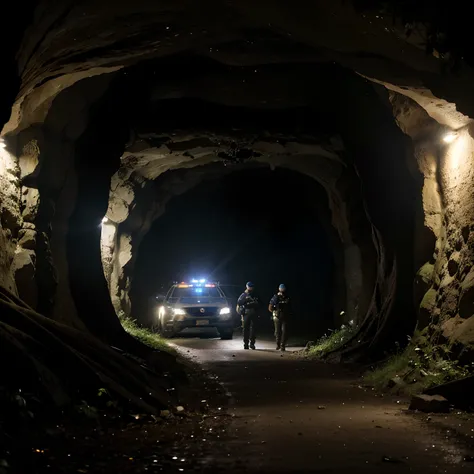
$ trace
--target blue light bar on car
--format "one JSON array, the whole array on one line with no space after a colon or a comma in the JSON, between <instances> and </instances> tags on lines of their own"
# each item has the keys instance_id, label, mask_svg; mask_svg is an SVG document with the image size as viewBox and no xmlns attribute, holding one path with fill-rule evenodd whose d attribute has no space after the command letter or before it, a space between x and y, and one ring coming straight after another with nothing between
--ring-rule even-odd
<instances>
[{"instance_id":1,"label":"blue light bar on car","mask_svg":"<svg viewBox=\"0 0 474 474\"><path fill-rule=\"evenodd\" d=\"M199 287L203 286L208 288L212 288L216 287L216 283L205 283L208 281L205 279L192 279L190 284L186 282L182 282L176 286L179 288L188 288Z\"/></svg>"}]
</instances>

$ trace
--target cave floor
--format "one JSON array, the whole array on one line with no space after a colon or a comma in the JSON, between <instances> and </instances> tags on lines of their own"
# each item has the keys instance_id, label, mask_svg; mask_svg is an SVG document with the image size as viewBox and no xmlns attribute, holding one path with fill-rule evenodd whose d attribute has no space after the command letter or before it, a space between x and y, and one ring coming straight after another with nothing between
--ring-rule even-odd
<instances>
[{"instance_id":1,"label":"cave floor","mask_svg":"<svg viewBox=\"0 0 474 474\"><path fill-rule=\"evenodd\" d=\"M198 360L217 376L232 395L229 412L232 416L225 440L219 449L208 458L207 462L219 471L240 472L350 473L411 472L436 473L465 472L474 466L472 462L474 425L470 419L456 419L455 415L430 417L423 415L413 416L407 412L408 401L391 396L381 396L369 389L362 387L354 376L344 367L304 360L291 353L301 347L289 347L289 352L282 354L275 351L271 341L257 342L257 351L243 351L240 339L225 341L189 337L173 341L180 350ZM455 435L456 426L464 424L464 434ZM426 420L435 418L436 424Z\"/></svg>"},{"instance_id":2,"label":"cave floor","mask_svg":"<svg viewBox=\"0 0 474 474\"><path fill-rule=\"evenodd\" d=\"M187 358L197 362L209 372L212 382L199 388L199 402L210 408L165 422L155 423L144 420L119 429L111 427L100 433L72 432L66 443L50 448L37 472L122 473L162 472L323 473L376 473L385 472L446 473L469 472L474 465L473 422L455 415L429 417L424 415L413 416L407 412L407 401L389 396L381 396L359 385L357 378L344 367L305 360L291 353L301 348L294 345L284 354L274 351L270 340L257 342L257 351L244 351L238 334L233 341L222 341L211 334L206 337L188 336L173 340L173 345ZM217 393L215 381L222 383L225 392ZM457 427L462 425L464 431L461 435Z\"/></svg>"}]
</instances>

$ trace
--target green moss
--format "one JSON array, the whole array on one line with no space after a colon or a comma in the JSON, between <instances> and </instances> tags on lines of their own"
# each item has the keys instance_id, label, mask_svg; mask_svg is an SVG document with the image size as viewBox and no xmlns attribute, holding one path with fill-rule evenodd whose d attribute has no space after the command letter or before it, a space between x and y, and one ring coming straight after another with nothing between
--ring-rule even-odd
<instances>
[{"instance_id":1,"label":"green moss","mask_svg":"<svg viewBox=\"0 0 474 474\"><path fill-rule=\"evenodd\" d=\"M136 320L126 317L121 317L120 320L125 330L134 337L146 345L154 349L172 353L176 351L170 346L167 343L162 337L148 329L140 326L137 324Z\"/></svg>"},{"instance_id":2,"label":"green moss","mask_svg":"<svg viewBox=\"0 0 474 474\"><path fill-rule=\"evenodd\" d=\"M432 280L433 276L434 269L434 265L428 262L427 262L420 269L419 268L418 275L424 283L428 283Z\"/></svg>"},{"instance_id":3,"label":"green moss","mask_svg":"<svg viewBox=\"0 0 474 474\"><path fill-rule=\"evenodd\" d=\"M465 377L470 374L471 368L459 365L457 361L449 359L449 348L442 345L436 346L426 343L426 338L417 336L406 349L396 354L381 366L364 375L364 380L380 391L388 388L392 379L397 378L403 382L392 389L410 395L421 392L428 388ZM421 346L423 339L425 344Z\"/></svg>"},{"instance_id":4,"label":"green moss","mask_svg":"<svg viewBox=\"0 0 474 474\"><path fill-rule=\"evenodd\" d=\"M350 325L343 325L338 329L329 333L331 334L326 334L317 341L315 345L312 346L307 350L305 355L311 358L318 358L329 352L330 352L340 347L351 338L354 333L354 327Z\"/></svg>"},{"instance_id":5,"label":"green moss","mask_svg":"<svg viewBox=\"0 0 474 474\"><path fill-rule=\"evenodd\" d=\"M430 311L430 312L434 309L436 305L436 301L437 293L435 289L431 288L425 294L422 300L420 305L420 309L424 309Z\"/></svg>"}]
</instances>

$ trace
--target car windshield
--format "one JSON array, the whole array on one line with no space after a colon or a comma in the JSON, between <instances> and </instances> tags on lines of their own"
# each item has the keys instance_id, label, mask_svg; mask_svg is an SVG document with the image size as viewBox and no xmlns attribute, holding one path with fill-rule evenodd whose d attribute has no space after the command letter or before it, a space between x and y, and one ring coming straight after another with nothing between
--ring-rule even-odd
<instances>
[{"instance_id":1,"label":"car windshield","mask_svg":"<svg viewBox=\"0 0 474 474\"><path fill-rule=\"evenodd\" d=\"M185 299L218 298L222 298L223 296L219 290L215 287L201 287L185 288L181 288L175 287L170 296L170 298L175 299Z\"/></svg>"}]
</instances>

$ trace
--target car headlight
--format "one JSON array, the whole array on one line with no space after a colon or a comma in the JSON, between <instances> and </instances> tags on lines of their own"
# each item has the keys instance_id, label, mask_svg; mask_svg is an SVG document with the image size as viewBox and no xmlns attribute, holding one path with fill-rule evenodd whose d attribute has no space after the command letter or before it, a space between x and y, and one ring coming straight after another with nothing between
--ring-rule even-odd
<instances>
[{"instance_id":1,"label":"car headlight","mask_svg":"<svg viewBox=\"0 0 474 474\"><path fill-rule=\"evenodd\" d=\"M176 317L176 315L185 315L186 313L183 309L179 308L175 308L173 309L173 313Z\"/></svg>"},{"instance_id":2,"label":"car headlight","mask_svg":"<svg viewBox=\"0 0 474 474\"><path fill-rule=\"evenodd\" d=\"M230 308L226 307L225 307L221 309L219 314L222 315L229 315L230 313Z\"/></svg>"}]
</instances>

